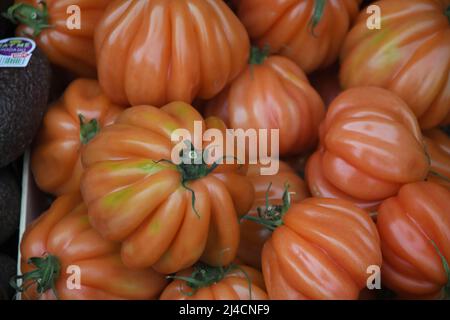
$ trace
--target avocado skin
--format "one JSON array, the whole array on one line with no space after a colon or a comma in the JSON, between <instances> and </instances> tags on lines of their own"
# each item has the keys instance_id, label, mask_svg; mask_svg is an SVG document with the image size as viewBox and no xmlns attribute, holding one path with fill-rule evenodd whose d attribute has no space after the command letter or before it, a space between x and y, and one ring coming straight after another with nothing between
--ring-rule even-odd
<instances>
[{"instance_id":1,"label":"avocado skin","mask_svg":"<svg viewBox=\"0 0 450 320\"><path fill-rule=\"evenodd\" d=\"M19 157L31 143L39 127L47 107L48 99L50 90L51 74L50 64L44 54L36 47L27 68L0 68L0 167L3 167Z\"/></svg>"},{"instance_id":2,"label":"avocado skin","mask_svg":"<svg viewBox=\"0 0 450 320\"><path fill-rule=\"evenodd\" d=\"M15 26L7 19L2 16L2 13L5 13L10 6L14 4L14 0L0 0L0 39L1 39L14 36L14 32Z\"/></svg>"},{"instance_id":3,"label":"avocado skin","mask_svg":"<svg viewBox=\"0 0 450 320\"><path fill-rule=\"evenodd\" d=\"M20 189L14 177L10 171L6 169L1 169L0 172L0 244L7 240L18 228L20 211Z\"/></svg>"},{"instance_id":4,"label":"avocado skin","mask_svg":"<svg viewBox=\"0 0 450 320\"><path fill-rule=\"evenodd\" d=\"M0 253L0 300L7 300L12 299L14 293L14 289L10 286L9 282L12 277L16 275L17 271L17 264L15 260L8 256Z\"/></svg>"}]
</instances>

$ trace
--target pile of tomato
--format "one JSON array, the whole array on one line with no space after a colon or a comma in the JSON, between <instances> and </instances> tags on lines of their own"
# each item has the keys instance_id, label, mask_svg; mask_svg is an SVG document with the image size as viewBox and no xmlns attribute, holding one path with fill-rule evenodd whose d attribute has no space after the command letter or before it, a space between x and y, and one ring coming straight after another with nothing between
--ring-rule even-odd
<instances>
[{"instance_id":1,"label":"pile of tomato","mask_svg":"<svg viewBox=\"0 0 450 320\"><path fill-rule=\"evenodd\" d=\"M33 9L49 21L38 33L33 32L37 44L51 62L78 75L58 101L49 107L32 150L32 171L39 189L56 197L50 208L28 227L21 241L22 271L17 287L24 299L354 299L363 297L448 298L450 277L450 142L447 127L450 123L450 0L287 0L115 0L69 1L81 9L81 29L68 30L65 19L68 0L29 0L16 10ZM195 136L194 124L226 134L226 129L279 129L279 172L264 176L262 159L246 163L213 162L173 163L171 156L176 142L171 138L175 130L183 128ZM17 34L30 33L31 25L20 25ZM189 145L189 155L200 151ZM73 269L80 274L76 284Z\"/></svg>"}]
</instances>

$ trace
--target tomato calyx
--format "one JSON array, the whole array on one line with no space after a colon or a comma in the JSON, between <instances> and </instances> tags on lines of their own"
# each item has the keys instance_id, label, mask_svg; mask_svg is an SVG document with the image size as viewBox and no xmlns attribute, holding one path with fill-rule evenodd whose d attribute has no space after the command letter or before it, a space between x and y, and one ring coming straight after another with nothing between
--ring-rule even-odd
<instances>
[{"instance_id":1,"label":"tomato calyx","mask_svg":"<svg viewBox=\"0 0 450 320\"><path fill-rule=\"evenodd\" d=\"M309 23L310 30L313 36L316 37L315 30L315 29L320 22L321 18L322 19L326 3L326 0L315 0L314 7L314 9L312 17Z\"/></svg>"},{"instance_id":2,"label":"tomato calyx","mask_svg":"<svg viewBox=\"0 0 450 320\"><path fill-rule=\"evenodd\" d=\"M86 122L86 118L81 114L78 115L79 118L80 124L80 140L83 145L86 145L91 140L98 134L100 130L100 126L97 120L96 119L92 119L88 122Z\"/></svg>"},{"instance_id":3,"label":"tomato calyx","mask_svg":"<svg viewBox=\"0 0 450 320\"><path fill-rule=\"evenodd\" d=\"M248 282L250 301L252 296L251 285L251 280L249 276L245 270L236 264L232 264L228 266L224 267L223 266L215 267L202 263L198 263L194 268L194 269L190 276L167 276L167 279L171 279L185 281L187 286L193 290L189 291L183 291L182 293L187 296L191 296L195 295L198 290L204 287L208 287L213 285L219 282L225 278L230 272L237 270L243 273Z\"/></svg>"},{"instance_id":4,"label":"tomato calyx","mask_svg":"<svg viewBox=\"0 0 450 320\"><path fill-rule=\"evenodd\" d=\"M27 264L35 266L37 268L20 276L15 276L10 280L10 284L16 291L21 293L26 291L32 285L36 284L36 292L40 295L51 289L57 298L56 287L56 282L60 275L61 264L59 260L56 256L48 254L42 257L33 257L28 260ZM22 280L21 286L17 284L17 280Z\"/></svg>"},{"instance_id":5,"label":"tomato calyx","mask_svg":"<svg viewBox=\"0 0 450 320\"><path fill-rule=\"evenodd\" d=\"M252 46L251 49L249 60L249 64L252 65L261 65L267 58L270 52L270 48L267 44L261 49L256 46Z\"/></svg>"},{"instance_id":6,"label":"tomato calyx","mask_svg":"<svg viewBox=\"0 0 450 320\"><path fill-rule=\"evenodd\" d=\"M10 21L15 24L23 24L29 27L33 30L33 37L37 36L41 33L43 29L51 28L52 27L48 22L48 14L47 5L45 1L40 1L39 3L42 8L37 8L31 5L23 3L18 3L8 8L7 12L2 15Z\"/></svg>"},{"instance_id":7,"label":"tomato calyx","mask_svg":"<svg viewBox=\"0 0 450 320\"><path fill-rule=\"evenodd\" d=\"M187 185L188 183L205 177L214 171L220 164L216 161L210 166L208 164L201 151L195 149L191 141L185 141L187 148L182 149L179 154L181 161L179 164L174 164L171 160L163 159L156 162L166 162L175 165L178 171L181 175L181 185L187 190L191 193L192 197L191 201L193 210L199 219L200 215L197 210L195 206L196 198L195 191Z\"/></svg>"},{"instance_id":8,"label":"tomato calyx","mask_svg":"<svg viewBox=\"0 0 450 320\"><path fill-rule=\"evenodd\" d=\"M284 216L290 208L291 203L291 199L289 191L289 186L286 182L284 191L282 197L282 205L274 205L270 204L269 198L269 194L272 184L270 183L266 192L266 200L265 207L257 207L257 216L250 215L246 215L241 219L243 219L255 222L263 226L272 231L284 224L283 220Z\"/></svg>"},{"instance_id":9,"label":"tomato calyx","mask_svg":"<svg viewBox=\"0 0 450 320\"><path fill-rule=\"evenodd\" d=\"M444 293L444 299L450 299L450 267L447 260L438 247L436 243L432 240L430 240L435 249L439 256L442 262L443 267L447 277L447 282L443 289Z\"/></svg>"}]
</instances>

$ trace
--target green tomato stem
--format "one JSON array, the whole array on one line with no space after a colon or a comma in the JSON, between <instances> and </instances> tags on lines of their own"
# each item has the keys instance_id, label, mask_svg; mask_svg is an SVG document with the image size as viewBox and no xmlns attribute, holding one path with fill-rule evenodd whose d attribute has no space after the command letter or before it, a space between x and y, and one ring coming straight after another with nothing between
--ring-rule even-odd
<instances>
[{"instance_id":1,"label":"green tomato stem","mask_svg":"<svg viewBox=\"0 0 450 320\"><path fill-rule=\"evenodd\" d=\"M315 29L320 22L323 16L324 11L326 4L326 0L315 0L314 7L314 9L312 17L309 23L309 25L311 29L311 33L315 36Z\"/></svg>"},{"instance_id":2,"label":"green tomato stem","mask_svg":"<svg viewBox=\"0 0 450 320\"><path fill-rule=\"evenodd\" d=\"M215 284L219 282L226 277L227 274L236 269L242 272L248 281L249 289L250 301L252 296L251 280L247 272L237 265L233 264L226 267L218 266L220 267L215 267L202 263L198 263L194 268L194 270L190 276L167 276L168 279L171 279L185 281L187 286L193 290L190 292L183 292L184 295L188 296L192 296L200 289L204 287L208 287Z\"/></svg>"},{"instance_id":3,"label":"green tomato stem","mask_svg":"<svg viewBox=\"0 0 450 320\"><path fill-rule=\"evenodd\" d=\"M272 183L270 183L267 190L265 195L266 199L265 207L258 207L257 210L258 216L246 215L241 219L255 222L263 226L269 230L273 231L284 224L283 219L285 215L289 209L291 204L291 200L289 192L289 186L286 182L282 198L283 203L280 205L271 205L269 199L269 195Z\"/></svg>"},{"instance_id":4,"label":"green tomato stem","mask_svg":"<svg viewBox=\"0 0 450 320\"><path fill-rule=\"evenodd\" d=\"M270 49L268 45L267 45L263 47L265 48L260 49L259 47L253 46L252 46L250 54L249 63L251 65L261 65L267 58L270 52Z\"/></svg>"},{"instance_id":5,"label":"green tomato stem","mask_svg":"<svg viewBox=\"0 0 450 320\"><path fill-rule=\"evenodd\" d=\"M50 28L49 21L47 6L45 1L41 1L42 8L37 8L31 5L23 3L18 3L8 8L7 12L2 15L15 24L23 24L29 27L33 30L33 37L37 37L42 31L44 29Z\"/></svg>"},{"instance_id":6,"label":"green tomato stem","mask_svg":"<svg viewBox=\"0 0 450 320\"><path fill-rule=\"evenodd\" d=\"M57 257L52 255L47 255L43 257L34 257L29 259L27 263L36 267L35 269L20 276L14 276L10 281L10 285L18 292L25 292L31 285L36 285L36 292L40 295L51 289L57 298L56 283L60 275L61 264ZM22 284L17 286L17 280L22 280Z\"/></svg>"},{"instance_id":7,"label":"green tomato stem","mask_svg":"<svg viewBox=\"0 0 450 320\"><path fill-rule=\"evenodd\" d=\"M93 119L88 122L86 122L86 118L81 114L78 115L79 118L80 124L80 140L83 145L86 145L90 141L98 134L100 130L100 126L97 120Z\"/></svg>"}]
</instances>

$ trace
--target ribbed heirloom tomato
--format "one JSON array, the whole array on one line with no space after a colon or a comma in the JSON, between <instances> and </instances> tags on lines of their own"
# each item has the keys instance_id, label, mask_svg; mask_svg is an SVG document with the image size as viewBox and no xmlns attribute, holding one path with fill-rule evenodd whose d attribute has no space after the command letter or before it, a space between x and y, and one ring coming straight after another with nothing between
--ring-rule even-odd
<instances>
[{"instance_id":1,"label":"ribbed heirloom tomato","mask_svg":"<svg viewBox=\"0 0 450 320\"><path fill-rule=\"evenodd\" d=\"M249 52L249 39L244 27L239 20L223 1L211 0L142 0L138 1L122 0L114 0L108 8L96 31L95 41L98 65L99 81L105 91L116 103L136 105L147 104L159 107L173 101L182 101L190 103L197 96L207 100L217 94L244 68Z\"/></svg>"},{"instance_id":2,"label":"ribbed heirloom tomato","mask_svg":"<svg viewBox=\"0 0 450 320\"><path fill-rule=\"evenodd\" d=\"M318 197L344 198L368 210L374 210L381 201L396 194L403 184L424 180L428 174L429 162L418 123L414 115L403 101L394 94L384 89L372 87L361 87L346 90L336 98L329 107L327 115L320 129L320 147L308 161L306 171L306 177L311 193Z\"/></svg>"},{"instance_id":3,"label":"ribbed heirloom tomato","mask_svg":"<svg viewBox=\"0 0 450 320\"><path fill-rule=\"evenodd\" d=\"M265 210L267 204L274 207L283 204L283 195L285 191L290 192L290 199L293 204L307 198L308 194L305 184L301 178L292 170L286 162L279 161L279 171L274 175L262 175L260 171L262 164L249 165L247 176L253 184L255 191L255 199L251 210L248 215L253 216L258 216L258 210ZM240 232L241 236L238 254L238 258L245 263L257 269L261 269L261 254L263 246L266 241L271 235L271 231L260 225L248 220L242 220L240 224Z\"/></svg>"},{"instance_id":4,"label":"ribbed heirloom tomato","mask_svg":"<svg viewBox=\"0 0 450 320\"><path fill-rule=\"evenodd\" d=\"M263 273L268 294L271 299L357 299L361 290L366 287L368 276L367 270L371 266L381 266L382 260L378 233L375 225L365 211L358 208L348 201L338 199L310 198L300 203L293 204L283 216L273 216L276 220L268 221L277 226L269 240L265 243L262 254Z\"/></svg>"},{"instance_id":5,"label":"ribbed heirloom tomato","mask_svg":"<svg viewBox=\"0 0 450 320\"><path fill-rule=\"evenodd\" d=\"M48 210L28 227L21 242L21 252L22 256L21 267L23 284L20 288L23 299L66 299L70 300L137 299L155 299L167 284L165 278L151 269L132 270L125 267L120 258L120 246L101 237L89 224L86 207L82 202L80 194L67 194L57 199ZM76 284L68 278L75 275L78 270L79 289L70 288L67 283Z\"/></svg>"},{"instance_id":6,"label":"ribbed heirloom tomato","mask_svg":"<svg viewBox=\"0 0 450 320\"><path fill-rule=\"evenodd\" d=\"M96 75L96 63L93 37L98 23L105 10L110 0L47 0L43 1L39 0L16 0L16 5L10 8L8 14L11 20L20 24L16 31L17 35L34 37L38 46L42 49L51 62L66 68L79 75L93 77ZM79 27L69 28L67 23L70 18L69 9L75 7L80 9L79 16Z\"/></svg>"},{"instance_id":7,"label":"ribbed heirloom tomato","mask_svg":"<svg viewBox=\"0 0 450 320\"><path fill-rule=\"evenodd\" d=\"M440 298L445 294L444 287L449 288L450 276L449 271L444 265L450 261L450 191L440 185L430 182L419 182L403 186L396 197L385 200L380 207L378 212L377 225L380 236L383 256L383 263L381 275L383 283L402 297L417 298Z\"/></svg>"},{"instance_id":8,"label":"ribbed heirloom tomato","mask_svg":"<svg viewBox=\"0 0 450 320\"><path fill-rule=\"evenodd\" d=\"M429 157L430 155L431 164L430 173L427 180L435 182L447 187L450 188L450 138L447 134L442 131L438 129L434 129L424 132L424 137L427 150Z\"/></svg>"},{"instance_id":9,"label":"ribbed heirloom tomato","mask_svg":"<svg viewBox=\"0 0 450 320\"><path fill-rule=\"evenodd\" d=\"M83 171L81 161L81 151L84 147L104 126L112 124L123 108L110 102L103 94L96 80L78 79L71 83L60 100L51 106L45 116L36 140L33 150L31 164L33 174L37 184L43 191L57 195L79 191L81 175Z\"/></svg>"},{"instance_id":10,"label":"ribbed heirloom tomato","mask_svg":"<svg viewBox=\"0 0 450 320\"><path fill-rule=\"evenodd\" d=\"M172 278L176 279L166 287L160 298L162 300L268 300L265 290L264 281L261 273L253 268L242 265L232 265L220 268L200 264L191 268L182 271L178 273Z\"/></svg>"},{"instance_id":11,"label":"ribbed heirloom tomato","mask_svg":"<svg viewBox=\"0 0 450 320\"><path fill-rule=\"evenodd\" d=\"M450 0L382 0L373 3L380 8L382 16L381 28L370 30L367 26L368 13L362 11L355 25L346 38L342 51L341 83L344 88L370 85L382 87L391 90L403 98L416 115L422 128L429 129L441 124L450 124Z\"/></svg>"},{"instance_id":12,"label":"ribbed heirloom tomato","mask_svg":"<svg viewBox=\"0 0 450 320\"><path fill-rule=\"evenodd\" d=\"M238 15L245 26L252 40L261 47L268 45L272 53L277 53L293 60L307 73L334 63L338 57L343 40L351 26L352 21L358 12L360 0L240 0L236 0Z\"/></svg>"},{"instance_id":13,"label":"ribbed heirloom tomato","mask_svg":"<svg viewBox=\"0 0 450 320\"><path fill-rule=\"evenodd\" d=\"M159 272L168 274L190 267L200 258L206 263L216 266L229 264L235 258L239 242L239 216L247 213L253 202L253 186L245 175L245 168L236 164L208 165L203 156L198 154L201 163L189 163L184 161L177 165L171 163L171 153L179 142L170 139L176 129L186 129L192 135L191 140L202 139L194 130L196 120L204 129L215 128L224 133L225 129L223 122L216 118L205 119L192 107L182 102L174 102L159 109L151 106L137 106L125 110L113 125L106 128L89 143L83 152L82 158L85 169L81 185L82 194L88 206L91 224L107 239L122 241L121 253L124 263L131 267L142 267L151 266ZM201 151L197 148L188 153Z\"/></svg>"},{"instance_id":14,"label":"ribbed heirloom tomato","mask_svg":"<svg viewBox=\"0 0 450 320\"><path fill-rule=\"evenodd\" d=\"M207 105L205 111L207 115L214 115L222 118L231 129L279 129L279 151L280 155L297 154L314 147L317 140L319 123L324 117L324 105L319 95L311 86L303 71L290 60L281 56L268 56L266 51L253 47L248 67L231 83L229 87L220 94ZM268 140L268 146L273 145L269 135Z\"/></svg>"}]
</instances>

